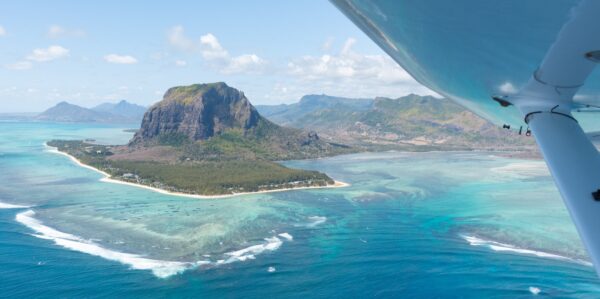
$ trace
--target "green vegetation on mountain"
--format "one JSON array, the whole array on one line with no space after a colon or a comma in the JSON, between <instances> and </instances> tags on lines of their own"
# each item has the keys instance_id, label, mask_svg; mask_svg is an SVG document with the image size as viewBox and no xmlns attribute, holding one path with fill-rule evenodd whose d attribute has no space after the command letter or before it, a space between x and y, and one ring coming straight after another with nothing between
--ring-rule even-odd
<instances>
[{"instance_id":1,"label":"green vegetation on mountain","mask_svg":"<svg viewBox=\"0 0 600 299\"><path fill-rule=\"evenodd\" d=\"M324 139L331 139L368 150L383 150L392 149L416 151L429 150L525 150L533 148L534 143L532 139L498 127L450 100L427 96L409 95L398 99L382 98L367 100L336 98L325 96L315 96L305 97L298 103L289 105L265 106L258 106L259 111L278 124L299 128L318 131Z\"/></svg>"},{"instance_id":2,"label":"green vegetation on mountain","mask_svg":"<svg viewBox=\"0 0 600 299\"><path fill-rule=\"evenodd\" d=\"M370 109L373 104L373 99L358 99L339 97L324 95L306 95L302 97L298 103L291 104L269 105L257 105L256 108L263 116L276 123L285 126L292 125L298 125L299 120L304 116L321 111L333 109L341 109L355 112L364 111Z\"/></svg>"}]
</instances>

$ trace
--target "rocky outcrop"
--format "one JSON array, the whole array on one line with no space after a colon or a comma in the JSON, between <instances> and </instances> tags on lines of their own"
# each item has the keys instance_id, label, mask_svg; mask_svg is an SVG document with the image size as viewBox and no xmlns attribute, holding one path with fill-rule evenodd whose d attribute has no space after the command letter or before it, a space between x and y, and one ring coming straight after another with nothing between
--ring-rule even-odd
<instances>
[{"instance_id":1,"label":"rocky outcrop","mask_svg":"<svg viewBox=\"0 0 600 299\"><path fill-rule=\"evenodd\" d=\"M171 88L166 93L163 100L150 107L145 114L139 131L135 134L128 147L130 152L141 151L145 148L157 146L168 146L173 150L180 151L181 159L188 161L240 159L285 160L319 157L349 152L353 150L346 146L322 140L316 132L310 132L299 129L280 126L261 116L243 93L223 83L200 84Z\"/></svg>"},{"instance_id":2,"label":"rocky outcrop","mask_svg":"<svg viewBox=\"0 0 600 299\"><path fill-rule=\"evenodd\" d=\"M230 129L240 129L247 131L257 126L261 117L241 91L220 82L208 84L197 84L189 86L175 87L168 90L161 101L149 108L145 114L140 128L130 143L135 144L154 140L160 136L173 136L177 135L184 136L193 141L204 140L224 132Z\"/></svg>"}]
</instances>

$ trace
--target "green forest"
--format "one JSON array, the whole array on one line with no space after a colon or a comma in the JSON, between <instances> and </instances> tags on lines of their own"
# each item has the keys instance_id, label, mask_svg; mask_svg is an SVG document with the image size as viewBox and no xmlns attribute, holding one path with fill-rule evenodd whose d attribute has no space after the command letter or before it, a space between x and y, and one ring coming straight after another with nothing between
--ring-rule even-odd
<instances>
[{"instance_id":1,"label":"green forest","mask_svg":"<svg viewBox=\"0 0 600 299\"><path fill-rule=\"evenodd\" d=\"M145 161L115 160L111 158L114 150L111 146L92 144L81 141L52 140L47 144L75 157L85 164L92 166L108 173L115 179L146 185L170 191L203 195L219 195L289 188L316 186L325 186L335 182L325 174L315 171L292 169L271 161L260 159L247 160L243 159L195 160L184 162L168 163Z\"/></svg>"}]
</instances>

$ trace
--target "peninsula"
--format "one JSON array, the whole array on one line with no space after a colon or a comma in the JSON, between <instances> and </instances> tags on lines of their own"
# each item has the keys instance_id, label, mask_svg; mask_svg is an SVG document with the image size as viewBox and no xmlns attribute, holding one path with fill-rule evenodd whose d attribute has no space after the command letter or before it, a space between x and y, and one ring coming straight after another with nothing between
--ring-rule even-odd
<instances>
[{"instance_id":1,"label":"peninsula","mask_svg":"<svg viewBox=\"0 0 600 299\"><path fill-rule=\"evenodd\" d=\"M248 100L243 93L223 82L170 88L162 100L146 110L140 127L128 145L101 145L79 140L51 140L47 144L83 163L105 173L113 179L122 182L140 185L174 193L200 196L231 195L242 193L335 186L343 186L325 174L315 171L288 168L276 162L282 160L316 158L352 152L352 147L322 140L316 132L279 126L261 116Z\"/></svg>"}]
</instances>

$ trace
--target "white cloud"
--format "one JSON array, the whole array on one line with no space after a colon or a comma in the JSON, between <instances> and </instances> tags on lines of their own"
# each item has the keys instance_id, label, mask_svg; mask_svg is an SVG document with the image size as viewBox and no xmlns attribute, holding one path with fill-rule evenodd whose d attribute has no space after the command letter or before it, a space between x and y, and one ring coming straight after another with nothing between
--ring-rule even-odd
<instances>
[{"instance_id":1,"label":"white cloud","mask_svg":"<svg viewBox=\"0 0 600 299\"><path fill-rule=\"evenodd\" d=\"M264 58L254 53L242 53L235 55L213 33L206 33L198 39L187 37L182 26L177 26L170 29L167 40L174 49L201 56L206 65L218 72L225 75L240 74L250 74L268 76L275 76L276 80L270 82L274 87L269 91L257 86L255 90L246 86L245 90L250 94L254 93L258 102L265 101L271 103L276 103L297 101L303 95L313 93L324 93L334 95L350 97L370 97L383 96L396 98L411 93L439 96L436 93L418 83L394 61L382 52L375 54L360 53L355 50L356 39L350 38L333 50L335 45L333 37L326 40L321 49L325 53L321 55L307 55L291 59L288 63L278 64L272 64Z\"/></svg>"},{"instance_id":2,"label":"white cloud","mask_svg":"<svg viewBox=\"0 0 600 299\"><path fill-rule=\"evenodd\" d=\"M5 36L7 33L4 27L2 26L0 26L0 37L3 36Z\"/></svg>"},{"instance_id":3,"label":"white cloud","mask_svg":"<svg viewBox=\"0 0 600 299\"><path fill-rule=\"evenodd\" d=\"M255 54L244 54L237 56L231 56L228 51L224 48L213 34L209 33L200 37L200 40L202 57L214 67L220 70L221 73L226 74L254 73L261 73L267 64L267 61Z\"/></svg>"},{"instance_id":4,"label":"white cloud","mask_svg":"<svg viewBox=\"0 0 600 299\"><path fill-rule=\"evenodd\" d=\"M138 61L135 57L128 55L109 54L109 55L104 56L104 60L110 63L121 64L134 64L138 62Z\"/></svg>"},{"instance_id":5,"label":"white cloud","mask_svg":"<svg viewBox=\"0 0 600 299\"><path fill-rule=\"evenodd\" d=\"M69 56L70 50L58 45L54 45L47 48L42 48L34 49L31 54L27 55L24 60L18 61L14 63L4 66L8 69L15 70L27 70L32 68L35 62L46 62Z\"/></svg>"},{"instance_id":6,"label":"white cloud","mask_svg":"<svg viewBox=\"0 0 600 299\"><path fill-rule=\"evenodd\" d=\"M234 57L229 59L227 64L220 71L225 74L251 73L261 73L264 69L267 63L264 59L261 58L254 54L246 54Z\"/></svg>"},{"instance_id":7,"label":"white cloud","mask_svg":"<svg viewBox=\"0 0 600 299\"><path fill-rule=\"evenodd\" d=\"M394 61L385 55L368 55L355 52L352 48L357 41L352 38L348 38L344 44L339 54L336 55L326 54L319 56L304 56L289 63L288 68L288 73L306 80L332 80L336 81L347 80L375 81L379 84L384 84L407 83L415 84L417 82Z\"/></svg>"},{"instance_id":8,"label":"white cloud","mask_svg":"<svg viewBox=\"0 0 600 299\"><path fill-rule=\"evenodd\" d=\"M69 50L63 47L56 45L54 45L47 48L42 48L34 49L31 54L26 57L27 60L39 62L44 62L53 60L61 58L69 55Z\"/></svg>"},{"instance_id":9,"label":"white cloud","mask_svg":"<svg viewBox=\"0 0 600 299\"><path fill-rule=\"evenodd\" d=\"M382 96L394 98L400 97L410 93L439 96L434 92L423 86L415 80L393 60L384 54L366 54L357 52L354 47L357 41L350 37L341 46L337 53L331 52L321 55L307 55L293 59L288 63L285 69L286 76L278 76L278 80L271 91L263 95L264 99L268 102L294 102L306 93L326 94L356 98L372 98L378 96ZM333 47L329 39L321 49L325 50Z\"/></svg>"},{"instance_id":10,"label":"white cloud","mask_svg":"<svg viewBox=\"0 0 600 299\"><path fill-rule=\"evenodd\" d=\"M51 26L50 26L47 33L47 37L51 38L72 37L81 37L85 36L85 32L83 30L79 29L70 29L57 25L53 25Z\"/></svg>"},{"instance_id":11,"label":"white cloud","mask_svg":"<svg viewBox=\"0 0 600 299\"><path fill-rule=\"evenodd\" d=\"M175 63L176 66L183 67L187 65L187 62L183 60L176 60Z\"/></svg>"},{"instance_id":12,"label":"white cloud","mask_svg":"<svg viewBox=\"0 0 600 299\"><path fill-rule=\"evenodd\" d=\"M354 38L348 38L345 42L343 46L341 51L341 55L346 56L352 53L352 48L356 43L356 39Z\"/></svg>"},{"instance_id":13,"label":"white cloud","mask_svg":"<svg viewBox=\"0 0 600 299\"><path fill-rule=\"evenodd\" d=\"M229 54L221 45L216 37L213 34L209 33L200 37L200 41L201 45L201 53L204 59L208 60L227 59L229 58Z\"/></svg>"},{"instance_id":14,"label":"white cloud","mask_svg":"<svg viewBox=\"0 0 600 299\"><path fill-rule=\"evenodd\" d=\"M231 74L250 73L254 74L263 72L268 62L255 54L242 54L238 56L231 56L229 52L221 44L215 35L208 33L200 37L199 41L195 41L184 34L184 28L181 26L175 26L169 30L167 38L170 45L177 49L188 52L199 53L202 57L209 65L223 74Z\"/></svg>"},{"instance_id":15,"label":"white cloud","mask_svg":"<svg viewBox=\"0 0 600 299\"><path fill-rule=\"evenodd\" d=\"M193 51L196 47L193 40L186 37L184 33L184 28L181 26L175 26L169 30L167 37L170 44L174 47L180 50L187 51Z\"/></svg>"},{"instance_id":16,"label":"white cloud","mask_svg":"<svg viewBox=\"0 0 600 299\"><path fill-rule=\"evenodd\" d=\"M33 64L29 61L18 61L18 62L11 64L7 65L6 68L13 70L27 70L32 68Z\"/></svg>"}]
</instances>

